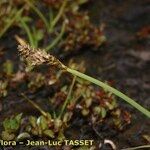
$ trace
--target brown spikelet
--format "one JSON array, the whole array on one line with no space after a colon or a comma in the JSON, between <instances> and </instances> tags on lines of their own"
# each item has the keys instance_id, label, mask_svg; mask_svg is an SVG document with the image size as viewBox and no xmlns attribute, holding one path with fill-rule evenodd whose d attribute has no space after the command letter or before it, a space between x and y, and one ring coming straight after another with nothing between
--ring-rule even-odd
<instances>
[{"instance_id":1,"label":"brown spikelet","mask_svg":"<svg viewBox=\"0 0 150 150\"><path fill-rule=\"evenodd\" d=\"M24 59L30 63L31 63L31 65L35 66L43 64L47 64L58 67L58 68L62 69L66 69L66 66L64 65L57 59L52 55L49 54L44 50L31 48L29 45L18 45L19 54L21 55L23 59Z\"/></svg>"}]
</instances>

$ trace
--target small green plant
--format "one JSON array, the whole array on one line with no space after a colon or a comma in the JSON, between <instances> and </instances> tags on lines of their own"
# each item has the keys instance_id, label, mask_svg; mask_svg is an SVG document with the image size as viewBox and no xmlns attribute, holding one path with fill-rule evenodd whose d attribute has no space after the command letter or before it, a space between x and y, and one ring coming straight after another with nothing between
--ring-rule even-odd
<instances>
[{"instance_id":1,"label":"small green plant","mask_svg":"<svg viewBox=\"0 0 150 150\"><path fill-rule=\"evenodd\" d=\"M31 65L36 66L43 64L47 64L50 65L55 66L72 74L85 80L89 81L110 92L119 97L134 107L145 115L149 118L150 118L150 112L146 109L140 105L132 99L127 96L121 92L105 83L102 82L96 79L82 73L76 70L70 68L66 66L57 59L52 55L49 54L45 52L45 50L36 49L32 48L28 45L19 45L18 48L20 54L23 58L29 62L30 62Z\"/></svg>"},{"instance_id":2,"label":"small green plant","mask_svg":"<svg viewBox=\"0 0 150 150\"><path fill-rule=\"evenodd\" d=\"M66 0L62 1L58 1L50 2L50 4L46 6L45 7L44 3L48 4L45 1L41 3L40 4L42 8L46 7L47 11L47 15L44 14L41 9L38 8L38 2L28 1L30 0L25 0L25 4L30 8L32 8L27 12L29 13L29 17L25 16L26 15L18 16L19 24L19 25L23 30L27 36L28 40L27 41L30 45L36 48L38 48L41 44L47 52L55 48L59 49L61 52L62 48L65 52L67 52L80 49L86 45L91 46L94 48L98 48L106 39L102 32L102 27L97 27L93 25L90 21L88 14L79 10L79 6L87 2L88 2L88 0L80 1L70 1ZM31 17L30 13L32 13L32 10L38 16L36 20Z\"/></svg>"},{"instance_id":3,"label":"small green plant","mask_svg":"<svg viewBox=\"0 0 150 150\"><path fill-rule=\"evenodd\" d=\"M7 138L13 140L22 140L32 138L33 136L38 138L42 137L43 138L54 138L60 140L65 139L65 132L71 124L71 120L73 120L77 113L77 118L80 114L84 119L88 118L87 119L92 126L95 126L96 124L100 124L106 120L106 119L111 118L111 125L120 130L122 130L124 126L130 124L130 119L131 115L127 112L119 108L116 102L115 96L112 94L101 89L97 89L89 82L81 79L74 76L70 85L67 84L63 85L59 92L56 92L49 100L51 109L47 112L39 105L32 100L31 100L23 93L20 94L24 99L40 112L40 115L36 116L35 115L25 116L19 115L13 116L6 118L3 122L3 127L4 129L1 135L3 140ZM68 74L67 77L73 77ZM21 119L15 119L19 117Z\"/></svg>"},{"instance_id":4,"label":"small green plant","mask_svg":"<svg viewBox=\"0 0 150 150\"><path fill-rule=\"evenodd\" d=\"M44 35L43 30L39 29L37 29L34 25L31 29L27 23L30 22L30 18L24 17L22 18L20 18L20 26L22 29L23 27L28 37L29 41L30 44L35 47L38 47L38 45L40 41L41 40L42 40Z\"/></svg>"},{"instance_id":5,"label":"small green plant","mask_svg":"<svg viewBox=\"0 0 150 150\"><path fill-rule=\"evenodd\" d=\"M41 19L45 25L47 32L50 33L54 31L54 28L55 26L58 22L63 14L68 1L66 0L63 1L61 5L59 11L58 9L57 13L55 17L53 15L53 11L51 8L50 10L48 14L49 14L49 18L47 19L41 11L32 3L28 0L25 0L28 5L32 8Z\"/></svg>"},{"instance_id":6,"label":"small green plant","mask_svg":"<svg viewBox=\"0 0 150 150\"><path fill-rule=\"evenodd\" d=\"M68 123L71 118L71 113L66 112L62 117L61 119L54 114L53 117L50 113L46 112L39 106L28 98L22 93L21 95L23 96L25 100L26 100L42 114L38 117L34 116L29 116L28 119L26 117L22 117L22 114L19 114L15 116L11 116L10 118L6 118L3 122L4 131L2 131L1 136L3 140L16 140L18 141L30 138L31 136L52 138L57 138L58 140L62 140L65 138L64 133L65 128L69 127L68 126ZM22 133L18 132L21 130L22 126L24 126L24 129L20 132Z\"/></svg>"},{"instance_id":7,"label":"small green plant","mask_svg":"<svg viewBox=\"0 0 150 150\"><path fill-rule=\"evenodd\" d=\"M18 20L20 21L20 26L26 33L27 34L30 45L37 48L39 45L39 41L40 43L42 39L43 40L45 32L46 34L54 34L55 30L56 30L55 27L57 23L61 17L65 8L66 4L67 4L67 0L65 0L62 4L62 5L58 11L58 13L54 18L53 13L51 8L49 14L50 14L48 18L46 18L42 12L36 7L34 3L30 2L29 0L25 0L25 1L29 7L31 7L34 11L39 17L43 22L45 26L46 27L42 29L40 29L34 25L31 29L30 25L31 27L30 21L31 23L32 19L31 17L22 16L18 16ZM46 44L48 45L44 48L48 51L52 49L61 39L65 31L65 27L66 25L65 21L62 21L62 25L59 35L58 33L55 39L54 37L54 40L48 44ZM45 29L47 30L45 31L44 29Z\"/></svg>"},{"instance_id":8,"label":"small green plant","mask_svg":"<svg viewBox=\"0 0 150 150\"><path fill-rule=\"evenodd\" d=\"M5 140L13 140L15 138L15 134L18 130L20 127L22 116L22 114L17 114L19 115L13 116L12 117L8 119L8 118L4 120L3 125L4 129L5 129L2 133L2 138Z\"/></svg>"}]
</instances>

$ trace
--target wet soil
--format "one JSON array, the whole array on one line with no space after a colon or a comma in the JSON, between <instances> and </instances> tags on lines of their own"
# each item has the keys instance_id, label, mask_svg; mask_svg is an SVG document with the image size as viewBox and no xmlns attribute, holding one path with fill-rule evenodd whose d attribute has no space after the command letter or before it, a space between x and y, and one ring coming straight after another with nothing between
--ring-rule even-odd
<instances>
[{"instance_id":1,"label":"wet soil","mask_svg":"<svg viewBox=\"0 0 150 150\"><path fill-rule=\"evenodd\" d=\"M150 24L150 5L148 5L148 0L128 0L124 1L120 0L108 0L94 1L90 4L84 7L88 8L93 22L96 24L101 23L105 23L105 33L107 37L107 43L94 52L92 49L87 49L82 51L75 55L69 56L77 62L84 60L87 68L87 74L102 80L110 80L114 81L114 86L116 87L126 94L134 99L143 106L150 109L150 49L149 51L150 45L149 37L150 39L150 34L146 35L143 32L142 36L138 36L138 34L143 28L147 28ZM128 110L132 113L132 123L126 129L121 132L112 130L108 127L101 125L95 129L99 134L95 138L98 142L106 138L112 140L117 145L118 149L135 146L147 144L149 143L143 138L143 134L150 135L150 120L124 102L119 101L120 105ZM0 122L7 116L13 113L17 112L21 112L23 110L27 113L31 114L31 107L24 102L20 101L20 97L17 97L17 93L21 91L14 91L11 96L9 96L3 105L3 110L0 114ZM5 36L0 43L6 43L5 40L11 44L6 46L10 51L8 56L6 58L10 57L18 66L18 60L16 48L16 43L14 43L14 39ZM91 137L94 132L92 129L86 126L79 131L79 127L83 120L75 120L75 124L78 121L79 125L70 130L70 134L72 133L78 135L81 131L85 137ZM36 109L34 113L32 108L32 113L37 114ZM37 101L43 105L43 102ZM106 150L109 148L104 148L102 149ZM4 61L1 58L0 62ZM14 99L19 99L15 102ZM65 60L70 58L66 57ZM16 34L14 33L8 33L11 34Z\"/></svg>"},{"instance_id":2,"label":"wet soil","mask_svg":"<svg viewBox=\"0 0 150 150\"><path fill-rule=\"evenodd\" d=\"M106 24L105 33L107 37L107 44L98 51L93 54L93 56L91 52L87 51L84 55L80 56L80 60L85 57L88 65L88 74L104 80L111 80L115 81L115 86L134 99L139 103L145 107L149 109L150 107L150 100L149 96L150 92L150 40L149 42L150 31L146 37L141 39L141 38L137 36L140 31L150 25L150 7L147 0L142 1L138 0L131 0L123 1L119 0L113 1L107 0L105 1L98 1L90 7L92 19L95 23L100 22ZM144 140L142 138L142 134L150 134L150 120L132 108L122 103L121 104L132 112L133 118L132 124L123 132L115 135L117 143L118 143L120 148L140 145L144 144ZM110 137L113 139L115 137Z\"/></svg>"}]
</instances>

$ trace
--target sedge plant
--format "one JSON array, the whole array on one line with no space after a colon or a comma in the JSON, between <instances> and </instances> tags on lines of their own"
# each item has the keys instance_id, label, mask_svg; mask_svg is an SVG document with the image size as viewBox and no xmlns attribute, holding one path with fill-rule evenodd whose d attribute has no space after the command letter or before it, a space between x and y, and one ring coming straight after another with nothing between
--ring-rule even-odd
<instances>
[{"instance_id":1,"label":"sedge plant","mask_svg":"<svg viewBox=\"0 0 150 150\"><path fill-rule=\"evenodd\" d=\"M58 68L72 74L73 75L81 78L95 84L104 89L112 93L125 101L131 105L142 113L149 118L150 118L150 111L143 107L135 101L116 89L105 83L87 75L76 70L70 68L66 66L60 61L52 55L48 54L45 50L37 49L31 47L28 45L19 43L22 44L18 46L19 53L22 58L28 62L33 66L37 66L42 64L46 64L57 67Z\"/></svg>"}]
</instances>

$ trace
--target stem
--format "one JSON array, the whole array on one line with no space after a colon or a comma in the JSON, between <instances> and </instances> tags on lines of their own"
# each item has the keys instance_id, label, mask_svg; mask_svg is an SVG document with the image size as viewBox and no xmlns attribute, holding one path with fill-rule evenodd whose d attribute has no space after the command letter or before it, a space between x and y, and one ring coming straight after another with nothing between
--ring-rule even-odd
<instances>
[{"instance_id":1,"label":"stem","mask_svg":"<svg viewBox=\"0 0 150 150\"><path fill-rule=\"evenodd\" d=\"M67 97L63 105L58 118L61 118L68 103L72 93L73 87L75 83L76 79L76 76L74 76L74 77L71 84Z\"/></svg>"},{"instance_id":2,"label":"stem","mask_svg":"<svg viewBox=\"0 0 150 150\"><path fill-rule=\"evenodd\" d=\"M50 27L53 20L54 15L53 14L53 9L51 7L49 10L49 14L50 22L49 20Z\"/></svg>"},{"instance_id":3,"label":"stem","mask_svg":"<svg viewBox=\"0 0 150 150\"><path fill-rule=\"evenodd\" d=\"M39 107L41 106L39 106L34 102L29 99L26 95L22 93L21 95L23 96L25 100L26 100L36 108L43 116L47 117L47 113L46 112L42 110L43 109Z\"/></svg>"},{"instance_id":4,"label":"stem","mask_svg":"<svg viewBox=\"0 0 150 150\"><path fill-rule=\"evenodd\" d=\"M149 148L150 148L150 145L141 145L143 146L134 147L122 149L120 150L132 150L143 149L144 147L144 149Z\"/></svg>"},{"instance_id":5,"label":"stem","mask_svg":"<svg viewBox=\"0 0 150 150\"><path fill-rule=\"evenodd\" d=\"M62 37L64 33L65 29L65 23L63 23L60 34L53 40L51 44L46 47L47 52L48 51L52 49L59 41Z\"/></svg>"},{"instance_id":6,"label":"stem","mask_svg":"<svg viewBox=\"0 0 150 150\"><path fill-rule=\"evenodd\" d=\"M81 78L89 81L103 88L104 89L105 89L110 92L121 98L131 105L144 114L149 118L150 118L150 112L146 109L140 105L132 99L127 96L121 92L110 86L100 81L89 76L84 74L72 69L68 68L67 67L66 71L72 74Z\"/></svg>"},{"instance_id":7,"label":"stem","mask_svg":"<svg viewBox=\"0 0 150 150\"><path fill-rule=\"evenodd\" d=\"M67 3L67 0L64 0L64 1L57 15L54 19L51 24L51 31L52 31L54 26L56 25L60 18L63 14L63 12Z\"/></svg>"},{"instance_id":8,"label":"stem","mask_svg":"<svg viewBox=\"0 0 150 150\"><path fill-rule=\"evenodd\" d=\"M42 20L44 23L48 31L49 28L49 25L47 20L38 8L33 5L29 0L25 0L28 4L31 8L32 6L32 8Z\"/></svg>"},{"instance_id":9,"label":"stem","mask_svg":"<svg viewBox=\"0 0 150 150\"><path fill-rule=\"evenodd\" d=\"M34 40L31 32L30 29L24 21L20 18L21 23L26 32L31 46L34 47L35 47Z\"/></svg>"}]
</instances>

